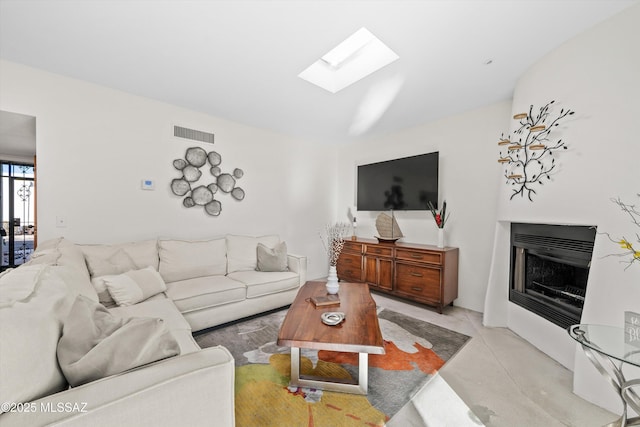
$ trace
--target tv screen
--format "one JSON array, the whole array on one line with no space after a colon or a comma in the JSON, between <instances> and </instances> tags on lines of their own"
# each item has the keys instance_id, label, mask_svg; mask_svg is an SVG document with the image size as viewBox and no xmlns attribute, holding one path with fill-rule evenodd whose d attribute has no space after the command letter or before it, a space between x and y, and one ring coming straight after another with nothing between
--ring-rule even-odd
<instances>
[{"instance_id":1,"label":"tv screen","mask_svg":"<svg viewBox=\"0 0 640 427\"><path fill-rule=\"evenodd\" d=\"M358 166L357 177L357 210L362 211L407 210L427 210L429 200L437 209L438 193L438 174L439 152L425 154Z\"/></svg>"}]
</instances>

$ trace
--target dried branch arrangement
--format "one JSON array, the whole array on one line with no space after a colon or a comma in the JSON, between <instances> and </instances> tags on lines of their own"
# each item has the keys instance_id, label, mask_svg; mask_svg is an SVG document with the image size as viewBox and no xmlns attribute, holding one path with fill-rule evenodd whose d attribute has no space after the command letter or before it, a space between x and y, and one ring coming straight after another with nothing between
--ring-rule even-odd
<instances>
[{"instance_id":1,"label":"dried branch arrangement","mask_svg":"<svg viewBox=\"0 0 640 427\"><path fill-rule=\"evenodd\" d=\"M336 223L334 224L327 224L324 229L319 234L324 247L329 257L330 266L336 266L339 257L343 247L345 239L351 234L351 225L347 223Z\"/></svg>"},{"instance_id":2,"label":"dried branch arrangement","mask_svg":"<svg viewBox=\"0 0 640 427\"><path fill-rule=\"evenodd\" d=\"M622 253L606 255L609 256L613 256L627 258L621 262L630 264L625 269L625 270L635 263L640 263L640 233L636 231L635 236L636 242L632 243L630 239L628 239L624 236L620 238L612 238L608 232L603 232L614 243L620 246L620 248L624 250ZM640 229L640 208L638 208L634 205L624 203L620 198L615 199L611 199L624 213L628 215L635 226Z\"/></svg>"},{"instance_id":3,"label":"dried branch arrangement","mask_svg":"<svg viewBox=\"0 0 640 427\"><path fill-rule=\"evenodd\" d=\"M545 180L549 180L551 173L556 166L553 154L556 150L568 148L561 140L553 141L551 134L564 118L575 113L574 111L562 109L558 115L553 117L550 110L555 101L551 101L541 108L537 114L533 114L533 105L531 105L528 113L521 113L514 115L514 119L519 121L520 126L514 133L518 141L513 141L511 137L502 135L497 144L504 148L500 152L499 163L505 165L504 175L507 180L507 184L511 184L514 188L510 200L518 194L524 197L525 193L530 201L534 201L531 196L536 193L535 187L543 184Z\"/></svg>"}]
</instances>

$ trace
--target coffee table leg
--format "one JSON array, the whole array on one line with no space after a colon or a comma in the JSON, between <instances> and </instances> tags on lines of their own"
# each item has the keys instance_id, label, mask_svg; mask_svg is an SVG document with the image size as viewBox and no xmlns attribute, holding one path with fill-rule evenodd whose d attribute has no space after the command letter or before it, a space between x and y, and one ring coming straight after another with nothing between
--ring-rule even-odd
<instances>
[{"instance_id":1,"label":"coffee table leg","mask_svg":"<svg viewBox=\"0 0 640 427\"><path fill-rule=\"evenodd\" d=\"M359 382L359 386L363 394L367 395L368 391L368 353L359 353L359 363L358 370Z\"/></svg>"},{"instance_id":2,"label":"coffee table leg","mask_svg":"<svg viewBox=\"0 0 640 427\"><path fill-rule=\"evenodd\" d=\"M290 385L295 386L300 386L300 348L296 347L291 347L291 378Z\"/></svg>"},{"instance_id":3,"label":"coffee table leg","mask_svg":"<svg viewBox=\"0 0 640 427\"><path fill-rule=\"evenodd\" d=\"M307 387L325 390L366 395L368 391L368 353L359 353L358 379L357 383L352 380L348 380L333 378L329 378L310 376L300 376L300 360L301 350L297 347L291 347L291 375L290 386L303 387Z\"/></svg>"}]
</instances>

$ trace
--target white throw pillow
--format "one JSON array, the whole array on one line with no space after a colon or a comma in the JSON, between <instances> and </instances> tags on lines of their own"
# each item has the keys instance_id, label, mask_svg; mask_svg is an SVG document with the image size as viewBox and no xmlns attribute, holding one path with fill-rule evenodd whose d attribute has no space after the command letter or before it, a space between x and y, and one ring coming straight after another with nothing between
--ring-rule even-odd
<instances>
[{"instance_id":1,"label":"white throw pillow","mask_svg":"<svg viewBox=\"0 0 640 427\"><path fill-rule=\"evenodd\" d=\"M225 275L227 266L226 251L226 242L224 238L219 239L200 241L162 240L158 242L160 261L160 265L159 272L167 283L194 278L216 275Z\"/></svg>"},{"instance_id":2,"label":"white throw pillow","mask_svg":"<svg viewBox=\"0 0 640 427\"><path fill-rule=\"evenodd\" d=\"M105 276L116 275L124 273L138 268L131 257L122 249L119 249L106 258L100 257L99 255L89 254L85 255L87 266L91 274L91 282L98 296L99 302L108 307L116 304L108 290L104 278Z\"/></svg>"},{"instance_id":3,"label":"white throw pillow","mask_svg":"<svg viewBox=\"0 0 640 427\"><path fill-rule=\"evenodd\" d=\"M288 271L288 265L287 248L285 242L280 242L272 248L267 247L261 243L258 243L257 248L257 271L268 272L279 272Z\"/></svg>"},{"instance_id":4,"label":"white throw pillow","mask_svg":"<svg viewBox=\"0 0 640 427\"><path fill-rule=\"evenodd\" d=\"M121 306L127 306L132 305L151 297L166 290L166 285L161 276L153 267L148 267L140 270L133 270L119 275L103 276L103 279L110 294L117 304Z\"/></svg>"},{"instance_id":5,"label":"white throw pillow","mask_svg":"<svg viewBox=\"0 0 640 427\"><path fill-rule=\"evenodd\" d=\"M275 235L268 235L257 237L245 236L230 235L226 236L227 242L228 272L245 271L255 270L257 266L257 246L260 242L267 247L272 248L279 243L279 236Z\"/></svg>"}]
</instances>

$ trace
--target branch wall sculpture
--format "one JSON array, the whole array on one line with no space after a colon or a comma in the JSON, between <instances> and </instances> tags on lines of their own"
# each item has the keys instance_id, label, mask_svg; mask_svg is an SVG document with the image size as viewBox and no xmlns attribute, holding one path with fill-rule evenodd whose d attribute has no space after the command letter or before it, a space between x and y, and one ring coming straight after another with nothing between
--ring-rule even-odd
<instances>
[{"instance_id":1,"label":"branch wall sculpture","mask_svg":"<svg viewBox=\"0 0 640 427\"><path fill-rule=\"evenodd\" d=\"M625 203L619 198L617 199L611 199L614 203L618 205L621 210L630 217L631 221L639 230L635 234L635 243L630 239L625 236L618 238L612 238L609 233L605 232L604 234L614 243L620 246L623 251L622 253L606 255L626 258L622 262L630 264L625 269L625 270L635 263L640 263L640 209L634 205Z\"/></svg>"},{"instance_id":2,"label":"branch wall sculpture","mask_svg":"<svg viewBox=\"0 0 640 427\"><path fill-rule=\"evenodd\" d=\"M514 119L519 121L520 126L514 133L514 138L518 141L513 141L510 135L505 138L503 133L497 145L504 147L500 152L499 163L505 165L504 174L507 183L514 187L510 199L519 194L522 198L526 194L529 200L533 201L532 197L536 192L536 187L543 184L545 180L550 180L550 175L556 166L553 154L556 150L568 148L560 139L555 142L551 135L554 130L566 116L574 115L574 111L562 109L557 116L553 116L550 110L555 101L551 101L541 108L537 114L533 114L533 105L531 105L528 113L521 113L514 115Z\"/></svg>"}]
</instances>

